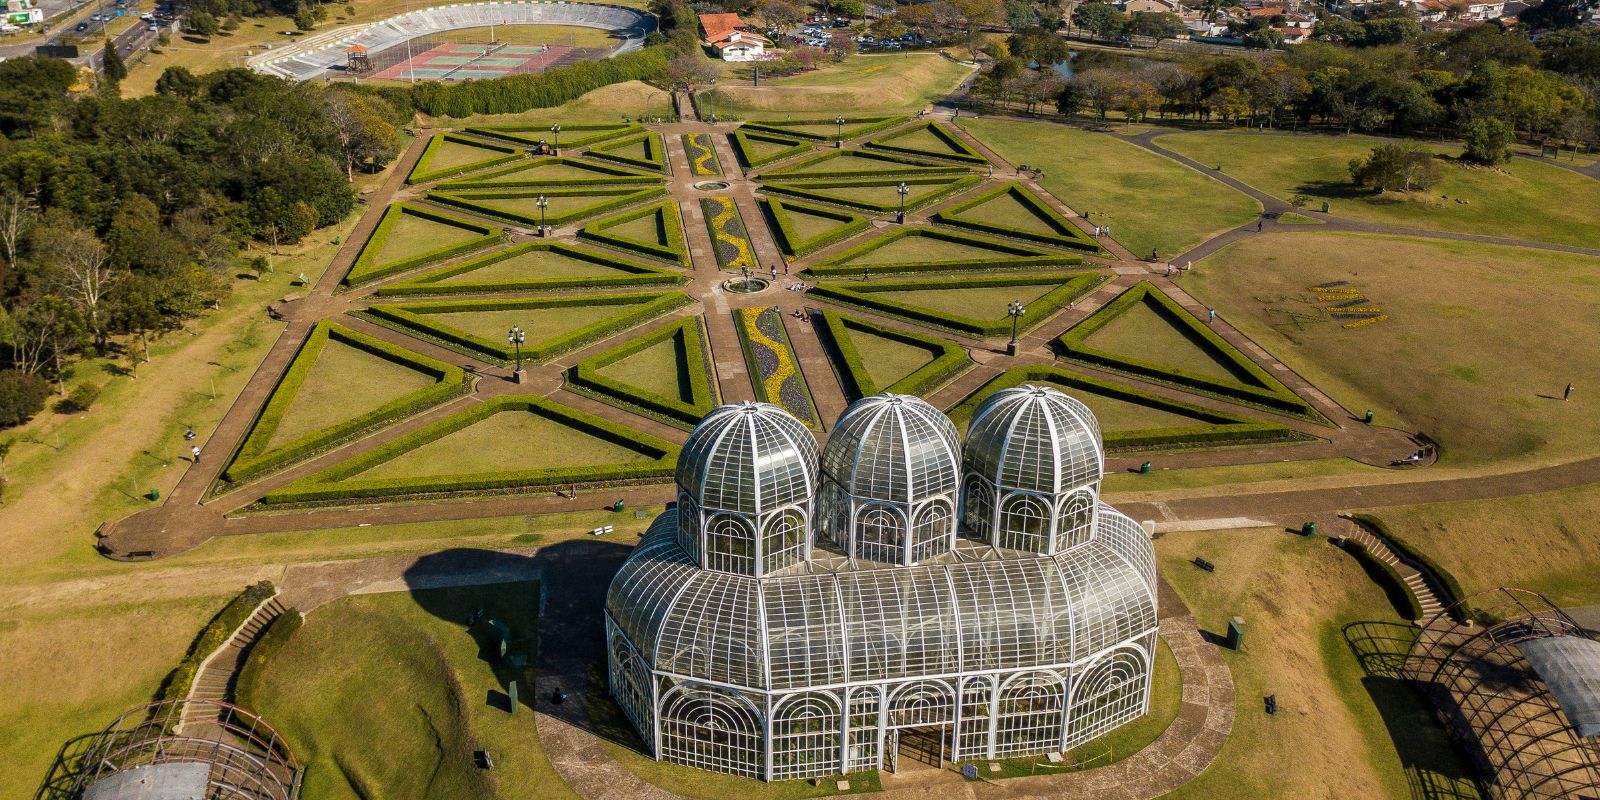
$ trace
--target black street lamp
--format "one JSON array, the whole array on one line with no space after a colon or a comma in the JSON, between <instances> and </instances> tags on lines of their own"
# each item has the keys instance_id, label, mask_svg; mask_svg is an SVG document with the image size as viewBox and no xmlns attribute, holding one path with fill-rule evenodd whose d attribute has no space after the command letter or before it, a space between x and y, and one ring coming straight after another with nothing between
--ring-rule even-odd
<instances>
[{"instance_id":1,"label":"black street lamp","mask_svg":"<svg viewBox=\"0 0 1600 800\"><path fill-rule=\"evenodd\" d=\"M842 148L842 126L845 122L845 119L841 114L835 118L836 128L836 149Z\"/></svg>"},{"instance_id":2,"label":"black street lamp","mask_svg":"<svg viewBox=\"0 0 1600 800\"><path fill-rule=\"evenodd\" d=\"M904 224L905 220L905 209L906 199L911 190L907 183L902 182L895 188L900 198L900 206L897 221L899 223Z\"/></svg>"},{"instance_id":3,"label":"black street lamp","mask_svg":"<svg viewBox=\"0 0 1600 800\"><path fill-rule=\"evenodd\" d=\"M558 122L550 127L554 138L554 154L559 155L560 146L559 143L559 134L562 129Z\"/></svg>"},{"instance_id":4,"label":"black street lamp","mask_svg":"<svg viewBox=\"0 0 1600 800\"><path fill-rule=\"evenodd\" d=\"M514 379L520 383L522 380L523 374L521 362L521 347L525 340L525 332L518 326L513 326L508 333L508 343L514 346L516 354L515 359Z\"/></svg>"},{"instance_id":5,"label":"black street lamp","mask_svg":"<svg viewBox=\"0 0 1600 800\"><path fill-rule=\"evenodd\" d=\"M548 229L546 223L546 211L548 204L548 199L545 195L541 194L536 197L536 205L540 212L540 225L539 230L541 238L548 236Z\"/></svg>"},{"instance_id":6,"label":"black street lamp","mask_svg":"<svg viewBox=\"0 0 1600 800\"><path fill-rule=\"evenodd\" d=\"M1020 301L1014 300L1008 306L1007 314L1011 317L1012 325L1011 339L1008 345L1007 356L1015 356L1017 351L1017 333L1019 320L1026 312L1025 306Z\"/></svg>"},{"instance_id":7,"label":"black street lamp","mask_svg":"<svg viewBox=\"0 0 1600 800\"><path fill-rule=\"evenodd\" d=\"M716 121L715 106L715 92L716 78L710 78L709 83L708 98L710 114L710 123L715 125Z\"/></svg>"}]
</instances>

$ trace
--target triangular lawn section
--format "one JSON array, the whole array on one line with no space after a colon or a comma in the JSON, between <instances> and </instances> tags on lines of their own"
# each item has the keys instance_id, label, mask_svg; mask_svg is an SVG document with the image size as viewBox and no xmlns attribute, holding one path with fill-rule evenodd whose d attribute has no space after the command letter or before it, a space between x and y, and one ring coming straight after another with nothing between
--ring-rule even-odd
<instances>
[{"instance_id":1,"label":"triangular lawn section","mask_svg":"<svg viewBox=\"0 0 1600 800\"><path fill-rule=\"evenodd\" d=\"M755 168L803 153L812 152L812 146L807 142L800 139L740 128L730 134L730 140L741 163L747 168Z\"/></svg>"},{"instance_id":2,"label":"triangular lawn section","mask_svg":"<svg viewBox=\"0 0 1600 800\"><path fill-rule=\"evenodd\" d=\"M932 217L935 222L1001 236L1045 244L1099 252L1101 248L1095 241L1021 183L1010 182L941 210Z\"/></svg>"},{"instance_id":3,"label":"triangular lawn section","mask_svg":"<svg viewBox=\"0 0 1600 800\"><path fill-rule=\"evenodd\" d=\"M891 274L912 272L988 270L1046 266L1074 266L1083 263L1083 258L1018 242L985 237L958 231L928 227L896 227L834 255L807 269L815 276Z\"/></svg>"},{"instance_id":4,"label":"triangular lawn section","mask_svg":"<svg viewBox=\"0 0 1600 800\"><path fill-rule=\"evenodd\" d=\"M674 444L556 402L529 394L495 397L272 492L262 499L266 505L302 502L323 502L450 493L514 491L538 487L671 477L679 449Z\"/></svg>"},{"instance_id":5,"label":"triangular lawn section","mask_svg":"<svg viewBox=\"0 0 1600 800\"><path fill-rule=\"evenodd\" d=\"M924 334L906 332L830 310L820 313L821 326L843 388L850 400L885 392L900 394L924 394L969 362L966 350L949 340Z\"/></svg>"},{"instance_id":6,"label":"triangular lawn section","mask_svg":"<svg viewBox=\"0 0 1600 800\"><path fill-rule=\"evenodd\" d=\"M682 320L581 361L572 369L571 378L575 385L680 425L692 426L712 410L716 401L712 388L712 375L706 357L706 346L698 317Z\"/></svg>"},{"instance_id":7,"label":"triangular lawn section","mask_svg":"<svg viewBox=\"0 0 1600 800\"><path fill-rule=\"evenodd\" d=\"M312 329L253 424L223 475L224 481L240 482L321 450L352 435L454 396L464 378L462 369L333 323L320 322Z\"/></svg>"},{"instance_id":8,"label":"triangular lawn section","mask_svg":"<svg viewBox=\"0 0 1600 800\"><path fill-rule=\"evenodd\" d=\"M664 141L661 135L655 132L641 134L603 143L590 148L587 152L588 157L608 160L634 167L664 173L668 171Z\"/></svg>"},{"instance_id":9,"label":"triangular lawn section","mask_svg":"<svg viewBox=\"0 0 1600 800\"><path fill-rule=\"evenodd\" d=\"M897 178L893 176L810 182L775 182L763 184L762 191L769 195L777 195L884 214L899 211L901 200L896 188L903 183L911 190L905 199L905 209L909 212L976 186L981 181L977 175L959 175Z\"/></svg>"},{"instance_id":10,"label":"triangular lawn section","mask_svg":"<svg viewBox=\"0 0 1600 800\"><path fill-rule=\"evenodd\" d=\"M356 285L474 250L501 240L504 232L498 227L456 216L431 208L404 203L395 203L390 205L368 239L343 281L347 285Z\"/></svg>"},{"instance_id":11,"label":"triangular lawn section","mask_svg":"<svg viewBox=\"0 0 1600 800\"><path fill-rule=\"evenodd\" d=\"M763 198L760 203L780 250L788 257L799 258L847 238L867 229L871 222L865 217L857 214L773 198Z\"/></svg>"},{"instance_id":12,"label":"triangular lawn section","mask_svg":"<svg viewBox=\"0 0 1600 800\"><path fill-rule=\"evenodd\" d=\"M819 283L808 293L812 296L974 336L996 336L1010 332L1012 322L1007 312L1011 301L1022 301L1026 308L1018 330L1025 330L1045 320L1058 310L1100 283L1103 277L1094 273L1047 273L1026 275L887 280L864 282Z\"/></svg>"},{"instance_id":13,"label":"triangular lawn section","mask_svg":"<svg viewBox=\"0 0 1600 800\"><path fill-rule=\"evenodd\" d=\"M1317 416L1312 407L1170 297L1147 281L1141 281L1055 340L1067 357L1101 367L1294 414ZM1116 325L1122 317L1128 317L1129 324Z\"/></svg>"},{"instance_id":14,"label":"triangular lawn section","mask_svg":"<svg viewBox=\"0 0 1600 800\"><path fill-rule=\"evenodd\" d=\"M467 300L449 300L375 304L365 311L367 318L486 361L508 363L515 360L517 349L507 341L507 332L514 326L523 330L525 339L520 349L524 360L542 361L649 320L689 302L686 294L670 292Z\"/></svg>"},{"instance_id":15,"label":"triangular lawn section","mask_svg":"<svg viewBox=\"0 0 1600 800\"><path fill-rule=\"evenodd\" d=\"M971 164L988 164L987 159L952 132L936 121L929 121L924 123L871 139L864 146L868 148L910 155L958 161Z\"/></svg>"},{"instance_id":16,"label":"triangular lawn section","mask_svg":"<svg viewBox=\"0 0 1600 800\"><path fill-rule=\"evenodd\" d=\"M573 288L676 284L685 281L682 274L669 268L647 264L597 250L559 242L536 241L516 245L381 288L377 293L381 296L439 294L469 294Z\"/></svg>"},{"instance_id":17,"label":"triangular lawn section","mask_svg":"<svg viewBox=\"0 0 1600 800\"><path fill-rule=\"evenodd\" d=\"M669 199L649 206L591 222L579 231L580 238L662 259L684 266L689 265L689 255L684 236L682 218L675 202Z\"/></svg>"},{"instance_id":18,"label":"triangular lawn section","mask_svg":"<svg viewBox=\"0 0 1600 800\"><path fill-rule=\"evenodd\" d=\"M585 185L602 186L627 185L659 185L662 179L660 175L609 164L570 157L543 157L482 172L465 179L446 181L436 185L437 189L447 191L474 189L498 189L543 186Z\"/></svg>"},{"instance_id":19,"label":"triangular lawn section","mask_svg":"<svg viewBox=\"0 0 1600 800\"><path fill-rule=\"evenodd\" d=\"M837 122L837 117L794 120L755 120L747 123L741 128L764 132L768 132L816 141L832 141L841 136L845 139L851 139L894 126L906 120L904 116L862 116L858 117L845 117L842 129Z\"/></svg>"},{"instance_id":20,"label":"triangular lawn section","mask_svg":"<svg viewBox=\"0 0 1600 800\"><path fill-rule=\"evenodd\" d=\"M532 147L544 142L554 146L559 138L561 148L580 147L628 134L640 132L645 129L637 123L592 123L588 124L562 124L559 134L551 130L552 124L535 124L511 126L477 126L465 128L463 132L482 137L506 141L525 147Z\"/></svg>"},{"instance_id":21,"label":"triangular lawn section","mask_svg":"<svg viewBox=\"0 0 1600 800\"><path fill-rule=\"evenodd\" d=\"M999 390L1024 385L1038 385L1056 388L1084 402L1095 413L1107 451L1143 450L1304 441L1312 439L1279 422L1214 410L1152 394L1131 385L1054 366L1018 367L1001 374L949 411L957 427L966 427L980 402Z\"/></svg>"},{"instance_id":22,"label":"triangular lawn section","mask_svg":"<svg viewBox=\"0 0 1600 800\"><path fill-rule=\"evenodd\" d=\"M602 187L571 189L509 189L450 192L433 191L428 194L428 199L433 202L524 226L538 226L542 220L549 226L561 226L659 197L666 191L657 185L645 187ZM540 197L547 203L542 215L538 204Z\"/></svg>"},{"instance_id":23,"label":"triangular lawn section","mask_svg":"<svg viewBox=\"0 0 1600 800\"><path fill-rule=\"evenodd\" d=\"M846 149L824 151L813 156L757 175L757 180L789 182L819 180L838 180L895 176L969 175L968 167L938 164L901 155L863 150Z\"/></svg>"},{"instance_id":24,"label":"triangular lawn section","mask_svg":"<svg viewBox=\"0 0 1600 800\"><path fill-rule=\"evenodd\" d=\"M432 137L407 178L407 183L416 184L505 163L524 158L523 153L516 147L452 133L438 133Z\"/></svg>"}]
</instances>

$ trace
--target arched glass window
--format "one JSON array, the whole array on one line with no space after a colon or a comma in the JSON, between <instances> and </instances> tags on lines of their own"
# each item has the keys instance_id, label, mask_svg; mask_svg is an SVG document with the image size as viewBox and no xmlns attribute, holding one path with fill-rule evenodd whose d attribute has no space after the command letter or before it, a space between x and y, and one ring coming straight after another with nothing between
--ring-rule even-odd
<instances>
[{"instance_id":1,"label":"arched glass window","mask_svg":"<svg viewBox=\"0 0 1600 800\"><path fill-rule=\"evenodd\" d=\"M855 558L891 563L901 563L906 532L904 519L892 510L881 506L870 506L857 511Z\"/></svg>"},{"instance_id":2,"label":"arched glass window","mask_svg":"<svg viewBox=\"0 0 1600 800\"><path fill-rule=\"evenodd\" d=\"M849 748L847 754L849 771L877 770L880 766L879 756L880 742L878 729L882 707L882 692L876 685L849 689Z\"/></svg>"},{"instance_id":3,"label":"arched glass window","mask_svg":"<svg viewBox=\"0 0 1600 800\"><path fill-rule=\"evenodd\" d=\"M678 539L680 544L687 553L698 562L700 557L699 520L698 508L695 502L687 492L680 492L677 505L678 523Z\"/></svg>"},{"instance_id":4,"label":"arched glass window","mask_svg":"<svg viewBox=\"0 0 1600 800\"><path fill-rule=\"evenodd\" d=\"M661 731L660 754L663 759L704 769L752 777L761 777L763 727L759 713L747 698L732 692L709 686L685 685L670 690L661 702Z\"/></svg>"},{"instance_id":5,"label":"arched glass window","mask_svg":"<svg viewBox=\"0 0 1600 800\"><path fill-rule=\"evenodd\" d=\"M1048 502L1034 495L1016 494L1006 499L1002 507L999 528L996 532L994 544L998 547L1036 553L1045 553L1049 543L1050 527L1050 511Z\"/></svg>"},{"instance_id":6,"label":"arched glass window","mask_svg":"<svg viewBox=\"0 0 1600 800\"><path fill-rule=\"evenodd\" d=\"M916 681L896 689L890 702L888 724L892 727L926 726L950 723L954 717L954 696L950 686L940 681Z\"/></svg>"},{"instance_id":7,"label":"arched glass window","mask_svg":"<svg viewBox=\"0 0 1600 800\"><path fill-rule=\"evenodd\" d=\"M611 691L613 696L637 729L647 738L653 727L652 718L653 712L649 673L629 643L620 635L614 635L612 644L611 673Z\"/></svg>"},{"instance_id":8,"label":"arched glass window","mask_svg":"<svg viewBox=\"0 0 1600 800\"><path fill-rule=\"evenodd\" d=\"M797 563L805 557L806 530L805 517L800 511L791 508L780 511L767 521L763 544L763 574Z\"/></svg>"},{"instance_id":9,"label":"arched glass window","mask_svg":"<svg viewBox=\"0 0 1600 800\"><path fill-rule=\"evenodd\" d=\"M837 699L829 694L816 692L785 698L774 712L772 748L773 758L773 781L839 773L841 715Z\"/></svg>"},{"instance_id":10,"label":"arched glass window","mask_svg":"<svg viewBox=\"0 0 1600 800\"><path fill-rule=\"evenodd\" d=\"M993 502L994 491L987 481L980 477L973 475L966 480L962 503L964 524L968 536L980 540L988 540L992 528Z\"/></svg>"},{"instance_id":11,"label":"arched glass window","mask_svg":"<svg viewBox=\"0 0 1600 800\"><path fill-rule=\"evenodd\" d=\"M995 758L1033 752L1056 751L1061 748L1065 705L1065 687L1060 677L1050 673L1041 672L1017 676L1002 688L999 698Z\"/></svg>"},{"instance_id":12,"label":"arched glass window","mask_svg":"<svg viewBox=\"0 0 1600 800\"><path fill-rule=\"evenodd\" d=\"M932 500L918 511L912 533L912 563L916 563L933 557L948 550L950 545L950 538L953 516L947 504L940 500Z\"/></svg>"},{"instance_id":13,"label":"arched glass window","mask_svg":"<svg viewBox=\"0 0 1600 800\"><path fill-rule=\"evenodd\" d=\"M742 518L724 514L719 514L707 520L705 564L706 568L732 573L749 575L753 573L754 532L747 521Z\"/></svg>"},{"instance_id":14,"label":"arched glass window","mask_svg":"<svg viewBox=\"0 0 1600 800\"><path fill-rule=\"evenodd\" d=\"M961 719L957 742L959 749L953 756L954 760L988 758L989 725L993 712L992 704L993 679L990 675L969 677L963 681L961 693Z\"/></svg>"},{"instance_id":15,"label":"arched glass window","mask_svg":"<svg viewBox=\"0 0 1600 800\"><path fill-rule=\"evenodd\" d=\"M1069 735L1067 747L1087 740L1142 713L1149 676L1148 666L1142 654L1132 649L1124 648L1114 652L1092 666L1079 677L1073 689L1068 725Z\"/></svg>"},{"instance_id":16,"label":"arched glass window","mask_svg":"<svg viewBox=\"0 0 1600 800\"><path fill-rule=\"evenodd\" d=\"M821 490L818 503L819 530L827 540L844 547L848 531L850 512L848 497L842 487L831 481L826 481Z\"/></svg>"},{"instance_id":17,"label":"arched glass window","mask_svg":"<svg viewBox=\"0 0 1600 800\"><path fill-rule=\"evenodd\" d=\"M1089 541L1092 533L1094 498L1091 492L1081 490L1072 494L1061 509L1059 514L1055 552L1061 552Z\"/></svg>"}]
</instances>

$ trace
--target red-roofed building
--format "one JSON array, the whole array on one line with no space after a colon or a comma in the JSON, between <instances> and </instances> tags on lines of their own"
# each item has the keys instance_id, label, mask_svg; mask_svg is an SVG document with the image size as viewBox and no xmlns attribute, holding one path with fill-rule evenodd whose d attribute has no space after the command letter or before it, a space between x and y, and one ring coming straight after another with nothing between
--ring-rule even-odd
<instances>
[{"instance_id":1,"label":"red-roofed building","mask_svg":"<svg viewBox=\"0 0 1600 800\"><path fill-rule=\"evenodd\" d=\"M722 59L728 61L753 61L764 57L765 49L772 44L767 38L756 32L735 13L719 13L715 14L701 14L699 18L703 41Z\"/></svg>"}]
</instances>

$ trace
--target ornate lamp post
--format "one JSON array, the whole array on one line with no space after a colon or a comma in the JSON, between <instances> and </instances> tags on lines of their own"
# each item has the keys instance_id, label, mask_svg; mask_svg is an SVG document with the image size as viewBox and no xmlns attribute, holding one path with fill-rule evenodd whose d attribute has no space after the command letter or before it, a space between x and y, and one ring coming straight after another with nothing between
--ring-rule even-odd
<instances>
[{"instance_id":1,"label":"ornate lamp post","mask_svg":"<svg viewBox=\"0 0 1600 800\"><path fill-rule=\"evenodd\" d=\"M710 123L716 124L715 104L715 87L717 79L713 77L709 79L709 85L708 98L710 114Z\"/></svg>"},{"instance_id":2,"label":"ornate lamp post","mask_svg":"<svg viewBox=\"0 0 1600 800\"><path fill-rule=\"evenodd\" d=\"M911 190L907 183L902 182L895 188L900 198L900 206L897 218L897 223L904 224L905 220L905 209L906 199Z\"/></svg>"},{"instance_id":3,"label":"ornate lamp post","mask_svg":"<svg viewBox=\"0 0 1600 800\"><path fill-rule=\"evenodd\" d=\"M836 149L842 148L842 126L845 122L845 119L841 114L835 118L836 128Z\"/></svg>"},{"instance_id":4,"label":"ornate lamp post","mask_svg":"<svg viewBox=\"0 0 1600 800\"><path fill-rule=\"evenodd\" d=\"M540 223L539 232L541 237L548 237L548 228L546 224L546 211L548 204L548 199L545 195L541 194L536 197L536 205L540 212Z\"/></svg>"},{"instance_id":5,"label":"ornate lamp post","mask_svg":"<svg viewBox=\"0 0 1600 800\"><path fill-rule=\"evenodd\" d=\"M559 155L560 146L559 143L559 134L561 130L559 123L551 125L551 130L554 140L554 154Z\"/></svg>"},{"instance_id":6,"label":"ornate lamp post","mask_svg":"<svg viewBox=\"0 0 1600 800\"><path fill-rule=\"evenodd\" d=\"M514 326L508 331L508 343L514 346L516 354L515 368L513 374L513 381L522 384L525 374L522 369L520 348L525 341L525 332L518 326Z\"/></svg>"},{"instance_id":7,"label":"ornate lamp post","mask_svg":"<svg viewBox=\"0 0 1600 800\"><path fill-rule=\"evenodd\" d=\"M1011 317L1012 325L1011 339L1008 345L1007 356L1015 356L1017 351L1017 333L1019 320L1026 312L1026 308L1020 301L1014 300L1008 306L1007 314Z\"/></svg>"}]
</instances>

